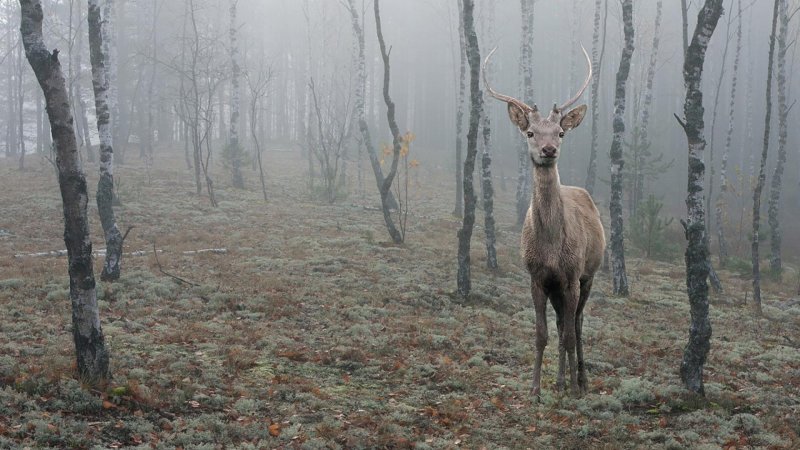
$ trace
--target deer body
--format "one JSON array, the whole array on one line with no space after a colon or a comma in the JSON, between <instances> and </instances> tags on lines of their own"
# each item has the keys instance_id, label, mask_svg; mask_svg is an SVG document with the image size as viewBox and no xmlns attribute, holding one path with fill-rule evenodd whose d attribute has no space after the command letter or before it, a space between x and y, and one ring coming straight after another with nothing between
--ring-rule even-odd
<instances>
[{"instance_id":1,"label":"deer body","mask_svg":"<svg viewBox=\"0 0 800 450\"><path fill-rule=\"evenodd\" d=\"M605 246L604 233L598 210L587 191L580 188L561 185L557 165L561 142L566 132L578 126L585 115L587 107L582 105L562 115L562 111L577 101L592 78L591 63L584 49L589 66L589 75L579 93L560 107L556 105L547 117L543 118L536 107L530 107L517 99L496 93L486 82L487 89L492 96L507 103L510 119L526 137L534 172L532 200L523 226L521 241L522 256L531 278L531 293L534 303L536 322L535 355L533 385L533 395L540 395L542 358L548 339L546 309L548 298L556 313L559 342L559 364L557 387L562 390L565 386L565 364L568 359L571 391L575 394L586 392L588 385L585 369L581 336L582 332L583 310L590 293L594 276L601 263ZM484 69L491 56L491 52L484 63Z\"/></svg>"}]
</instances>

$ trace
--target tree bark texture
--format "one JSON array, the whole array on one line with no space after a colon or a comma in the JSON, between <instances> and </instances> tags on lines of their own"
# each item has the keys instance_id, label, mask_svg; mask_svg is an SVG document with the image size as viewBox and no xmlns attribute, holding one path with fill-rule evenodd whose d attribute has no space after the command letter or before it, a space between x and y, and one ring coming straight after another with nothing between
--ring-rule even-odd
<instances>
[{"instance_id":1,"label":"tree bark texture","mask_svg":"<svg viewBox=\"0 0 800 450\"><path fill-rule=\"evenodd\" d=\"M729 122L726 137L725 145L721 159L720 176L720 192L718 193L715 207L717 239L718 243L718 256L720 264L724 265L728 256L728 245L725 237L724 220L724 216L727 204L726 199L728 188L727 169L729 154L732 143L735 119L737 86L739 63L741 51L742 33L742 17L741 0L737 0L737 17L736 46L732 71L730 100L729 107Z\"/></svg>"},{"instance_id":2,"label":"tree bark texture","mask_svg":"<svg viewBox=\"0 0 800 450\"><path fill-rule=\"evenodd\" d=\"M389 198L392 183L397 172L398 162L399 162L402 137L396 122L395 115L395 105L392 100L389 92L390 78L390 70L389 55L387 51L382 32L379 8L379 0L374 0L374 8L377 34L384 67L383 95L387 108L387 119L393 138L393 157L390 170L384 179L380 187L383 214L387 229L394 243L399 244L403 242L403 236L396 227L391 217Z\"/></svg>"},{"instance_id":3,"label":"tree bark texture","mask_svg":"<svg viewBox=\"0 0 800 450\"><path fill-rule=\"evenodd\" d=\"M779 32L777 38L777 73L776 77L778 92L778 150L776 166L773 174L768 204L768 221L770 228L770 241L771 245L770 268L774 274L780 274L782 269L781 246L782 236L779 218L780 210L780 200L782 188L782 178L787 158L788 114L786 76L786 66L787 38L789 21L786 0L780 0L779 21Z\"/></svg>"},{"instance_id":4,"label":"tree bark texture","mask_svg":"<svg viewBox=\"0 0 800 450\"><path fill-rule=\"evenodd\" d=\"M108 103L110 115L109 118L112 137L112 141L119 143L120 114L118 98L117 65L117 51L116 40L114 39L115 25L115 11L114 4L115 0L104 0L103 10L102 14L103 22L101 29L102 36L103 54L105 58L105 66L108 84ZM121 156L117 155L116 161L121 164L122 160Z\"/></svg>"},{"instance_id":5,"label":"tree bark texture","mask_svg":"<svg viewBox=\"0 0 800 450\"><path fill-rule=\"evenodd\" d=\"M597 75L593 77L591 89L592 117L590 154L585 187L589 194L593 194L594 187L596 182L598 138L599 128L599 117L600 113L599 104L599 90L601 75L602 62L605 50L608 13L608 1L596 0L595 7L593 39L592 57L593 65L593 73ZM602 42L600 44L600 37L601 5L604 5L603 21Z\"/></svg>"},{"instance_id":6,"label":"tree bark texture","mask_svg":"<svg viewBox=\"0 0 800 450\"><path fill-rule=\"evenodd\" d=\"M104 51L101 14L99 0L88 0L88 21L90 56L92 71L97 125L100 143L100 177L98 184L96 200L106 243L107 252L100 279L111 281L119 279L121 270L120 266L122 254L123 238L117 225L113 208L113 171L114 165L113 138L110 115L111 113L108 100L109 84L106 61Z\"/></svg>"},{"instance_id":7,"label":"tree bark texture","mask_svg":"<svg viewBox=\"0 0 800 450\"><path fill-rule=\"evenodd\" d=\"M753 229L751 246L753 283L753 297L755 310L760 317L761 313L760 256L759 256L761 196L765 182L771 123L772 107L772 88L774 53L780 4L781 0L775 0L769 50L766 90L766 110L763 143L759 172L753 194L753 209L752 216L753 220L752 225Z\"/></svg>"},{"instance_id":8,"label":"tree bark texture","mask_svg":"<svg viewBox=\"0 0 800 450\"><path fill-rule=\"evenodd\" d=\"M703 160L703 152L705 148L703 95L701 89L702 73L706 50L722 12L722 0L706 0L698 15L698 19L691 43L686 53L683 72L686 91L684 107L685 123L682 123L688 142L688 165L687 208L688 219L684 224L688 243L685 255L687 283L687 289L690 305L691 322L689 332L689 340L685 348L680 369L681 378L686 388L696 393L703 394L703 367L709 350L712 330L708 314L709 305L707 280L709 275L708 253L708 241L706 236L704 198L703 194L705 171Z\"/></svg>"},{"instance_id":9,"label":"tree bark texture","mask_svg":"<svg viewBox=\"0 0 800 450\"><path fill-rule=\"evenodd\" d=\"M21 33L27 58L43 91L55 146L60 189L62 198L65 228L64 237L68 253L70 285L70 296L72 307L73 337L76 348L78 375L90 381L98 381L109 377L109 356L107 352L101 327L97 302L92 260L92 249L87 216L88 193L86 181L81 167L66 85L56 49L52 53L45 48L42 32L43 11L40 0L20 0L21 10Z\"/></svg>"},{"instance_id":10,"label":"tree bark texture","mask_svg":"<svg viewBox=\"0 0 800 450\"><path fill-rule=\"evenodd\" d=\"M231 76L230 131L229 130L230 137L229 141L232 173L232 183L235 188L244 189L244 180L241 167L242 163L242 149L239 142L240 95L240 84L239 80L241 71L239 63L239 49L237 39L237 8L238 0L231 0L230 7L230 27L229 32L230 42Z\"/></svg>"},{"instance_id":11,"label":"tree bark texture","mask_svg":"<svg viewBox=\"0 0 800 450\"><path fill-rule=\"evenodd\" d=\"M494 194L491 171L491 126L490 119L487 111L483 111L482 118L483 150L481 162L482 174L482 186L484 217L484 227L486 240L487 256L487 267L491 269L497 269L498 265L496 247L496 234L494 213L493 209Z\"/></svg>"},{"instance_id":12,"label":"tree bark texture","mask_svg":"<svg viewBox=\"0 0 800 450\"><path fill-rule=\"evenodd\" d=\"M470 92L471 104L466 157L464 163L464 214L462 227L458 232L458 248L457 293L462 296L467 296L471 290L470 257L470 242L475 220L476 197L474 192L473 179L477 149L478 132L480 118L483 112L483 100L479 85L480 79L480 58L478 40L475 30L474 21L474 0L464 0L463 17L466 46L466 53L470 71Z\"/></svg>"},{"instance_id":13,"label":"tree bark texture","mask_svg":"<svg viewBox=\"0 0 800 450\"><path fill-rule=\"evenodd\" d=\"M464 33L463 16L463 0L458 0L458 12L459 54L459 87L457 100L456 119L456 129L455 154L456 194L454 215L458 217L463 217L463 211L464 207L463 202L463 131L464 109L466 99L465 95L466 87L466 46Z\"/></svg>"},{"instance_id":14,"label":"tree bark texture","mask_svg":"<svg viewBox=\"0 0 800 450\"><path fill-rule=\"evenodd\" d=\"M610 202L611 232L610 239L613 291L615 295L624 296L629 295L629 289L625 265L624 248L623 203L623 167L624 163L622 147L625 129L624 118L626 103L626 86L629 75L634 46L633 11L632 0L623 0L622 5L622 12L625 42L616 79L615 106L613 124L613 136L610 153L611 167L611 198Z\"/></svg>"},{"instance_id":15,"label":"tree bark texture","mask_svg":"<svg viewBox=\"0 0 800 450\"><path fill-rule=\"evenodd\" d=\"M355 88L354 111L362 137L360 144L364 146L367 152L379 193L385 180L382 171L379 158L374 147L366 118L365 98L367 78L365 52L365 39L364 32L354 0L348 0L347 8L350 13L355 42L354 44L355 64L357 68L357 80ZM398 209L398 204L391 190L387 193L389 209Z\"/></svg>"},{"instance_id":16,"label":"tree bark texture","mask_svg":"<svg viewBox=\"0 0 800 450\"><path fill-rule=\"evenodd\" d=\"M522 35L520 53L520 63L519 68L523 101L532 102L534 94L533 89L533 55L532 51L533 37L534 2L530 0L521 0ZM520 227L524 222L530 203L531 182L532 178L531 163L527 143L521 139L518 151L518 167L516 197L516 215L517 223Z\"/></svg>"}]
</instances>

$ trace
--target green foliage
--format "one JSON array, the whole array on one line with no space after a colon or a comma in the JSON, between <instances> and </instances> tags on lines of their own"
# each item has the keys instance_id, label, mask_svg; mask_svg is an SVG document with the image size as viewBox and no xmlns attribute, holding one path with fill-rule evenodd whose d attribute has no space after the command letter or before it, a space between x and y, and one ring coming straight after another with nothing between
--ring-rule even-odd
<instances>
[{"instance_id":1,"label":"green foliage","mask_svg":"<svg viewBox=\"0 0 800 450\"><path fill-rule=\"evenodd\" d=\"M661 214L663 203L651 194L645 201L640 204L631 220L630 231L630 240L634 246L644 252L646 258L667 259L674 257L678 250L678 246L667 239L667 231L674 218L665 219Z\"/></svg>"}]
</instances>

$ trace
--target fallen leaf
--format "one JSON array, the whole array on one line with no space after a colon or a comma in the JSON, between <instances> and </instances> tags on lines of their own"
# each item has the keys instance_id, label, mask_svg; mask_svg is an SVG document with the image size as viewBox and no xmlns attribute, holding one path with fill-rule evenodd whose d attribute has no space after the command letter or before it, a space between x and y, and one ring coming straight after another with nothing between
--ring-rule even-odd
<instances>
[{"instance_id":1,"label":"fallen leaf","mask_svg":"<svg viewBox=\"0 0 800 450\"><path fill-rule=\"evenodd\" d=\"M274 437L278 437L280 435L281 431L281 425L278 423L273 423L268 427L269 431L269 434Z\"/></svg>"}]
</instances>

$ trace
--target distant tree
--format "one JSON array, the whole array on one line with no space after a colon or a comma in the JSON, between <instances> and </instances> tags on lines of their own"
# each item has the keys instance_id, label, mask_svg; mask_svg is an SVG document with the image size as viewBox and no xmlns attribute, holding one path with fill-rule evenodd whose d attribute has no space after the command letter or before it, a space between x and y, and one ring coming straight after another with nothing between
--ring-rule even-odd
<instances>
[{"instance_id":1,"label":"distant tree","mask_svg":"<svg viewBox=\"0 0 800 450\"><path fill-rule=\"evenodd\" d=\"M454 215L458 217L463 217L463 160L463 124L464 108L466 100L465 92L466 88L465 78L466 70L466 46L464 33L463 16L463 0L457 0L458 6L458 14L459 54L459 73L458 92L456 114L456 133L455 148L456 173L456 199L454 211ZM522 0L524 4L528 0Z\"/></svg>"},{"instance_id":2,"label":"distant tree","mask_svg":"<svg viewBox=\"0 0 800 450\"><path fill-rule=\"evenodd\" d=\"M324 186L326 201L332 204L338 199L339 187L338 181L345 155L345 151L352 121L350 89L343 89L334 82L324 88L326 94L325 98L320 98L320 94L313 78L312 77L309 85L316 126L316 135L309 141L309 149L316 156ZM340 94L345 97L340 99Z\"/></svg>"},{"instance_id":3,"label":"distant tree","mask_svg":"<svg viewBox=\"0 0 800 450\"><path fill-rule=\"evenodd\" d=\"M600 79L602 78L601 69L605 49L606 39L606 34L608 15L608 1L596 0L595 6L592 55L593 63L593 72L595 75L592 81L591 92L592 114L591 145L587 176L585 187L590 194L593 194L596 178L597 155L599 127L599 116L600 112L599 103L599 93ZM600 38L601 4L604 8L602 31L602 43L600 43Z\"/></svg>"},{"instance_id":4,"label":"distant tree","mask_svg":"<svg viewBox=\"0 0 800 450\"><path fill-rule=\"evenodd\" d=\"M722 13L722 0L706 0L700 11L691 43L685 55L683 74L686 93L684 108L685 122L675 115L687 135L688 147L688 157L687 220L682 220L688 241L685 257L686 263L687 291L690 305L691 323L689 333L689 342L685 348L680 370L681 378L686 388L696 393L703 394L703 367L710 347L711 325L708 316L708 280L710 266L708 262L708 240L706 235L704 199L703 195L705 171L703 160L703 152L705 148L703 95L701 89L703 67L707 47Z\"/></svg>"},{"instance_id":5,"label":"distant tree","mask_svg":"<svg viewBox=\"0 0 800 450\"><path fill-rule=\"evenodd\" d=\"M533 79L533 55L532 48L534 36L533 20L534 16L534 0L521 0L522 35L520 45L520 55L519 74L524 101L532 101L534 96ZM520 227L525 219L530 203L532 172L528 147L524 141L520 141L518 152L518 167L516 197L516 212L517 223Z\"/></svg>"},{"instance_id":6,"label":"distant tree","mask_svg":"<svg viewBox=\"0 0 800 450\"><path fill-rule=\"evenodd\" d=\"M259 138L258 127L259 120L262 120L259 110L259 106L263 100L268 94L268 89L272 79L273 73L271 68L262 68L255 74L245 73L245 77L249 89L250 99L250 122L250 130L258 165L263 196L266 202L268 198L262 159L262 150Z\"/></svg>"},{"instance_id":7,"label":"distant tree","mask_svg":"<svg viewBox=\"0 0 800 450\"><path fill-rule=\"evenodd\" d=\"M105 344L99 316L93 269L92 247L87 216L88 193L85 176L81 168L68 93L57 50L48 51L43 40L42 23L44 14L40 0L20 0L21 12L21 34L27 58L44 93L55 149L59 183L62 198L65 230L64 238L67 249L70 284L70 297L72 305L72 329L77 359L77 369L79 376L91 382L98 382L109 378L109 356Z\"/></svg>"},{"instance_id":8,"label":"distant tree","mask_svg":"<svg viewBox=\"0 0 800 450\"><path fill-rule=\"evenodd\" d=\"M480 80L480 55L478 41L474 24L474 0L464 0L463 17L466 45L466 53L470 71L470 92L471 104L469 128L467 136L467 151L464 163L464 214L462 226L458 233L458 252L457 291L460 296L467 296L471 290L470 257L470 242L474 226L476 198L473 185L473 177L478 140L478 133L480 117L483 113L483 103L482 94L479 86Z\"/></svg>"},{"instance_id":9,"label":"distant tree","mask_svg":"<svg viewBox=\"0 0 800 450\"><path fill-rule=\"evenodd\" d=\"M114 163L113 140L111 125L111 113L108 100L109 83L107 73L103 42L102 21L99 0L88 0L88 20L89 40L95 102L96 117L100 146L100 178L98 183L96 200L106 243L106 256L101 275L101 279L111 281L119 279L123 244L123 237L117 225L113 207L113 198L114 180L113 175Z\"/></svg>"},{"instance_id":10,"label":"distant tree","mask_svg":"<svg viewBox=\"0 0 800 450\"><path fill-rule=\"evenodd\" d=\"M396 175L399 161L403 138L400 133L395 117L395 105L391 98L389 93L390 75L390 70L389 53L386 47L382 31L379 7L379 0L374 0L374 9L376 25L376 31L384 67L383 90L384 101L387 107L387 120L393 137L392 152L392 160L389 172L384 179L379 191L381 196L383 216L389 233L394 243L399 244L404 241L404 236L396 227L391 217L389 201L389 193L391 189L393 180Z\"/></svg>"},{"instance_id":11,"label":"distant tree","mask_svg":"<svg viewBox=\"0 0 800 450\"><path fill-rule=\"evenodd\" d=\"M625 296L629 295L629 289L625 265L624 249L623 204L623 154L622 149L623 137L625 130L624 117L626 102L626 85L630 70L631 60L634 48L633 9L632 0L622 0L622 12L625 42L616 79L615 107L613 125L613 136L610 153L611 165L611 199L610 204L611 226L610 246L611 250L611 261L613 281L613 291L615 295Z\"/></svg>"},{"instance_id":12,"label":"distant tree","mask_svg":"<svg viewBox=\"0 0 800 450\"><path fill-rule=\"evenodd\" d=\"M237 39L237 12L238 0L230 0L230 23L229 34L230 42L229 53L231 64L231 84L230 107L229 156L232 173L232 183L235 188L244 189L244 180L241 168L243 152L239 140L240 95L239 77L240 79L239 51Z\"/></svg>"},{"instance_id":13,"label":"distant tree","mask_svg":"<svg viewBox=\"0 0 800 450\"><path fill-rule=\"evenodd\" d=\"M772 87L774 54L779 13L781 0L775 0L774 5L771 36L770 37L767 71L765 124L762 151L758 175L753 194L752 231L751 254L752 254L753 296L755 311L760 316L762 315L761 300L760 267L759 244L760 238L759 234L760 224L761 197L766 175L766 166L768 154L772 111Z\"/></svg>"},{"instance_id":14,"label":"distant tree","mask_svg":"<svg viewBox=\"0 0 800 450\"><path fill-rule=\"evenodd\" d=\"M716 226L718 246L718 256L720 264L724 265L728 256L728 245L725 237L724 220L724 216L727 204L726 199L728 188L728 177L727 173L729 153L731 148L735 123L736 101L738 74L740 57L742 45L742 15L741 0L737 0L737 5L738 9L737 14L738 23L736 33L736 46L731 78L731 89L730 96L728 126L725 145L722 157L720 171L720 191L717 195L717 199L715 208L716 218Z\"/></svg>"},{"instance_id":15,"label":"distant tree","mask_svg":"<svg viewBox=\"0 0 800 450\"><path fill-rule=\"evenodd\" d=\"M779 218L780 212L780 201L784 168L787 158L786 145L787 147L789 106L787 102L786 69L787 38L789 21L786 0L780 0L779 20L780 24L777 40L778 51L777 56L778 118L778 156L773 174L768 205L768 222L770 226L770 241L771 245L770 268L775 275L779 275L782 269L781 246L782 236Z\"/></svg>"}]
</instances>

